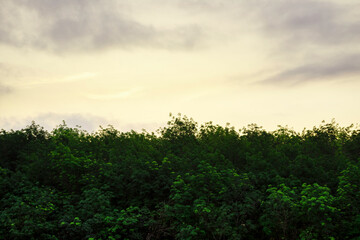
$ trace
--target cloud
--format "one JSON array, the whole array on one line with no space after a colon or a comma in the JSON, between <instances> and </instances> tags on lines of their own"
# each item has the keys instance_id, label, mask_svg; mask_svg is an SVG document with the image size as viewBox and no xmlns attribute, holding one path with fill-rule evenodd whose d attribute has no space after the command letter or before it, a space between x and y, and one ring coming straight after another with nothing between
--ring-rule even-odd
<instances>
[{"instance_id":1,"label":"cloud","mask_svg":"<svg viewBox=\"0 0 360 240\"><path fill-rule=\"evenodd\" d=\"M179 7L198 12L210 11L210 12L219 10L219 9L224 7L231 2L220 0L214 0L210 1L204 0L177 0L175 1L174 1Z\"/></svg>"},{"instance_id":2,"label":"cloud","mask_svg":"<svg viewBox=\"0 0 360 240\"><path fill-rule=\"evenodd\" d=\"M275 37L280 37L287 42L286 48L291 45L295 47L305 43L308 44L338 44L357 43L360 36L360 23L358 19L357 13L360 9L360 5L356 4L348 5L340 1L338 3L331 1L303 0L275 0L273 1L258 1L250 3L250 8L258 13L256 15L260 22L264 31L270 38Z\"/></svg>"},{"instance_id":3,"label":"cloud","mask_svg":"<svg viewBox=\"0 0 360 240\"><path fill-rule=\"evenodd\" d=\"M125 99L132 96L133 95L137 93L142 90L140 88L136 88L134 89L130 89L126 91L116 92L117 93L103 94L90 94L85 97L87 97L91 99L98 100L108 100L121 99Z\"/></svg>"},{"instance_id":4,"label":"cloud","mask_svg":"<svg viewBox=\"0 0 360 240\"><path fill-rule=\"evenodd\" d=\"M360 54L356 55L352 55L341 58L332 59L328 59L324 61L320 61L301 65L293 68L287 69L271 77L260 82L266 84L272 84L276 83L285 84L292 84L290 85L298 84L306 82L319 81L339 79L343 77L360 75Z\"/></svg>"},{"instance_id":5,"label":"cloud","mask_svg":"<svg viewBox=\"0 0 360 240\"><path fill-rule=\"evenodd\" d=\"M4 63L0 62L0 81L4 79L4 78L13 77L13 78L15 77L17 78L21 76L20 71L21 73L20 68L15 67L12 65L11 65Z\"/></svg>"},{"instance_id":6,"label":"cloud","mask_svg":"<svg viewBox=\"0 0 360 240\"><path fill-rule=\"evenodd\" d=\"M2 84L0 82L0 96L3 95L9 94L13 92L13 88L10 87Z\"/></svg>"},{"instance_id":7,"label":"cloud","mask_svg":"<svg viewBox=\"0 0 360 240\"><path fill-rule=\"evenodd\" d=\"M9 79L7 78L15 78L19 77L19 73L16 72L13 67L10 66L6 64L0 62L0 96L9 94L13 92L14 92L14 88L10 86L5 82Z\"/></svg>"},{"instance_id":8,"label":"cloud","mask_svg":"<svg viewBox=\"0 0 360 240\"><path fill-rule=\"evenodd\" d=\"M35 80L26 82L27 83L21 83L21 87L28 86L47 85L51 84L64 83L76 82L79 81L90 80L97 76L99 74L92 72L84 72L82 73L81 73L64 77L60 77L52 79Z\"/></svg>"},{"instance_id":9,"label":"cloud","mask_svg":"<svg viewBox=\"0 0 360 240\"><path fill-rule=\"evenodd\" d=\"M355 2L334 0L332 1L310 0L274 0L272 1L260 0L258 1L250 1L244 4L244 11L251 12L249 20L253 22L255 28L260 31L264 39L264 42L269 41L272 49L268 54L269 61L277 61L277 73L261 81L255 83L268 84L294 85L318 81L343 81L346 77L360 75L360 46L358 40L360 37L360 22L358 16L360 5ZM288 66L282 69L281 66Z\"/></svg>"},{"instance_id":10,"label":"cloud","mask_svg":"<svg viewBox=\"0 0 360 240\"><path fill-rule=\"evenodd\" d=\"M97 130L101 124L102 125L108 124L108 120L102 117L90 114L68 114L48 113L45 113L30 117L13 119L5 118L0 118L0 129L3 128L7 130L14 129L20 129L24 128L28 125L33 121L34 121L41 126L50 131L60 124L62 124L63 119L66 122L67 126L72 127L81 126L81 128L91 132Z\"/></svg>"},{"instance_id":11,"label":"cloud","mask_svg":"<svg viewBox=\"0 0 360 240\"><path fill-rule=\"evenodd\" d=\"M127 14L127 6L121 5L115 1L99 1L91 0L87 1L73 0L52 1L42 0L34 0L30 1L22 0L15 0L1 2L0 15L0 43L6 44L18 47L29 47L57 51L80 51L104 49L112 47L128 48L141 46L146 47L169 48L186 48L193 47L196 41L201 38L201 32L197 26L193 25L182 26L169 30L155 27L135 20ZM162 39L166 39L165 43Z\"/></svg>"},{"instance_id":12,"label":"cloud","mask_svg":"<svg viewBox=\"0 0 360 240\"><path fill-rule=\"evenodd\" d=\"M63 79L64 82L69 82L81 80L94 78L97 74L92 72L85 72L75 75L69 76Z\"/></svg>"},{"instance_id":13,"label":"cloud","mask_svg":"<svg viewBox=\"0 0 360 240\"><path fill-rule=\"evenodd\" d=\"M16 118L10 118L0 117L0 129L11 130L11 129L16 130L23 129L33 121L46 129L46 130L51 131L59 125L65 121L66 125L73 128L78 127L91 133L96 131L100 129L100 125L104 128L111 125L123 132L128 132L132 130L141 132L143 128L150 132L156 131L161 126L167 123L161 121L161 124L157 122L147 121L134 121L131 123L122 122L121 120L117 119L111 119L102 117L97 115L89 114L74 114L56 113L51 112L35 115L30 117Z\"/></svg>"}]
</instances>

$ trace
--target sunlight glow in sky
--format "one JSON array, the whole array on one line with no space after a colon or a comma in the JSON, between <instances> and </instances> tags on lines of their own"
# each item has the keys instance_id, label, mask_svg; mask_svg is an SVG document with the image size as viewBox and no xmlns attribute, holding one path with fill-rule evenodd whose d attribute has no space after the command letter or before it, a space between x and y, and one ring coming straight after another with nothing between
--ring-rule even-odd
<instances>
[{"instance_id":1,"label":"sunlight glow in sky","mask_svg":"<svg viewBox=\"0 0 360 240\"><path fill-rule=\"evenodd\" d=\"M50 130L64 120L71 126L80 125L89 132L110 124L123 131L145 129L152 131L164 126L169 119L169 113L181 113L193 118L201 124L209 121L222 125L228 122L237 128L241 128L251 123L256 123L268 130L275 130L278 125L287 125L299 131L332 119L344 126L359 123L360 111L360 5L357 0L262 0L246 1L224 0L130 0L126 1L66 0L59 1L37 0L3 0L0 4L0 129L18 129L30 124L32 120Z\"/></svg>"}]
</instances>

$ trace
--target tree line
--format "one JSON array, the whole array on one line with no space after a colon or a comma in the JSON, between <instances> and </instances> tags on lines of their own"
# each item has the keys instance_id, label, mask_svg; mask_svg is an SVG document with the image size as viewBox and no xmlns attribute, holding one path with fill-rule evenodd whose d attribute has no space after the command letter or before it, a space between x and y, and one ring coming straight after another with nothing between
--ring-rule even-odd
<instances>
[{"instance_id":1,"label":"tree line","mask_svg":"<svg viewBox=\"0 0 360 240\"><path fill-rule=\"evenodd\" d=\"M303 239L360 239L360 130L353 126L341 127L333 121L299 133L285 127L280 127L275 131L269 132L254 124L240 130L228 125L224 127L209 122L200 126L192 119L180 115L172 116L167 125L154 133L129 131L124 133L109 125L91 134L79 127L73 128L63 123L50 132L34 123L20 130L0 131L0 239L84 239L88 240L123 239Z\"/></svg>"}]
</instances>

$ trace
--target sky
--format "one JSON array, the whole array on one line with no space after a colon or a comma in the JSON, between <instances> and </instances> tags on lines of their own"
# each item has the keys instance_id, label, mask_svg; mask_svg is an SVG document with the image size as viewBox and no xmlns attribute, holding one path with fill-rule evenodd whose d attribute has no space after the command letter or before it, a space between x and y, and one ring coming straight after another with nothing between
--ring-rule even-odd
<instances>
[{"instance_id":1,"label":"sky","mask_svg":"<svg viewBox=\"0 0 360 240\"><path fill-rule=\"evenodd\" d=\"M321 124L322 120L329 122L333 119L342 126L360 123L360 2L356 0L254 0L250 1L228 0L134 0L113 1L80 0L1 0L0 8L0 129L22 129L34 121L49 130L65 121L70 127L78 125L90 132L109 124L122 131L145 129L150 132L165 126L170 117L168 113L187 115L200 124L210 121L221 126L229 123L239 129L253 123L272 131L280 125L299 131Z\"/></svg>"}]
</instances>

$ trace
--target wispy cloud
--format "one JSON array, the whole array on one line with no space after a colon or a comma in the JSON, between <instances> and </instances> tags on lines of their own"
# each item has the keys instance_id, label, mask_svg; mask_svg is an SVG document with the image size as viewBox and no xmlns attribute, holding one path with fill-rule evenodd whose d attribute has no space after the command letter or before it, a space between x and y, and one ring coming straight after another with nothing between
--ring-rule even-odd
<instances>
[{"instance_id":1,"label":"wispy cloud","mask_svg":"<svg viewBox=\"0 0 360 240\"><path fill-rule=\"evenodd\" d=\"M10 87L2 84L0 82L0 96L3 95L9 94L13 92L13 88Z\"/></svg>"},{"instance_id":2,"label":"wispy cloud","mask_svg":"<svg viewBox=\"0 0 360 240\"><path fill-rule=\"evenodd\" d=\"M306 82L319 81L339 79L349 76L360 76L360 55L351 55L344 58L327 59L327 61L315 62L309 63L285 70L273 76L261 81L261 83L268 84L288 84L292 85Z\"/></svg>"},{"instance_id":3,"label":"wispy cloud","mask_svg":"<svg viewBox=\"0 0 360 240\"><path fill-rule=\"evenodd\" d=\"M99 130L100 126L105 127L111 125L120 130L124 132L133 130L138 131L142 131L143 128L150 132L156 130L167 122L162 122L161 124L157 122L135 121L131 123L121 121L121 119L106 118L98 115L81 113L59 113L49 112L47 113L43 113L27 117L19 118L19 117L15 119L13 118L0 117L0 129L8 130L12 129L16 130L25 128L28 125L33 121L46 129L46 130L50 131L52 130L65 121L66 125L70 127L80 127L85 130L89 132L93 132Z\"/></svg>"},{"instance_id":4,"label":"wispy cloud","mask_svg":"<svg viewBox=\"0 0 360 240\"><path fill-rule=\"evenodd\" d=\"M77 82L78 81L88 80L92 79L98 75L97 73L89 72L84 72L82 73L76 74L64 77L54 77L37 80L32 80L25 82L18 82L17 84L13 84L14 86L19 87L31 87L41 85L47 85L63 83Z\"/></svg>"},{"instance_id":5,"label":"wispy cloud","mask_svg":"<svg viewBox=\"0 0 360 240\"><path fill-rule=\"evenodd\" d=\"M120 99L124 99L129 97L142 90L138 88L134 89L131 89L126 91L116 92L118 93L100 94L91 94L87 95L88 98L96 100L109 100Z\"/></svg>"},{"instance_id":6,"label":"wispy cloud","mask_svg":"<svg viewBox=\"0 0 360 240\"><path fill-rule=\"evenodd\" d=\"M17 46L25 46L40 49L53 50L58 52L95 50L113 47L129 48L134 47L181 48L188 48L191 41L190 48L201 36L201 32L197 26L182 26L169 30L160 28L140 22L127 14L127 7L115 1L99 1L91 0L87 1L71 0L58 1L36 0L31 1L19 0L2 2L0 10L0 43ZM166 42L162 41L166 38Z\"/></svg>"},{"instance_id":7,"label":"wispy cloud","mask_svg":"<svg viewBox=\"0 0 360 240\"><path fill-rule=\"evenodd\" d=\"M25 70L19 66L15 66L7 63L1 62L0 63L0 82L6 79L10 78L15 79L13 78L17 79L23 76L23 73Z\"/></svg>"},{"instance_id":8,"label":"wispy cloud","mask_svg":"<svg viewBox=\"0 0 360 240\"><path fill-rule=\"evenodd\" d=\"M19 77L19 73L16 72L12 67L7 64L3 63L0 62L0 96L9 94L13 92L14 92L14 88L8 84L9 80L9 78L17 78Z\"/></svg>"},{"instance_id":9,"label":"wispy cloud","mask_svg":"<svg viewBox=\"0 0 360 240\"><path fill-rule=\"evenodd\" d=\"M219 10L221 8L226 7L230 4L231 4L229 0L229 2L221 0L214 0L210 1L204 0L176 0L172 2L175 2L179 7L194 11L206 11L210 12Z\"/></svg>"},{"instance_id":10,"label":"wispy cloud","mask_svg":"<svg viewBox=\"0 0 360 240\"><path fill-rule=\"evenodd\" d=\"M65 121L68 126L73 127L80 126L84 129L90 131L94 131L98 129L100 125L106 125L110 122L105 118L90 114L79 114L53 113L49 112L31 116L32 117L19 118L15 119L5 118L4 117L0 118L0 129L4 128L8 130L11 129L21 129L25 127L33 121L42 126L47 130L51 130L64 121Z\"/></svg>"},{"instance_id":11,"label":"wispy cloud","mask_svg":"<svg viewBox=\"0 0 360 240\"><path fill-rule=\"evenodd\" d=\"M98 74L91 72L85 72L83 73L78 74L70 76L69 76L63 79L62 81L66 82L70 82L75 81L87 79L95 77Z\"/></svg>"}]
</instances>

